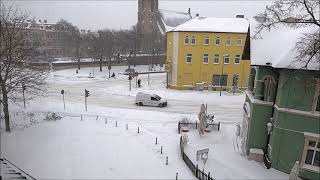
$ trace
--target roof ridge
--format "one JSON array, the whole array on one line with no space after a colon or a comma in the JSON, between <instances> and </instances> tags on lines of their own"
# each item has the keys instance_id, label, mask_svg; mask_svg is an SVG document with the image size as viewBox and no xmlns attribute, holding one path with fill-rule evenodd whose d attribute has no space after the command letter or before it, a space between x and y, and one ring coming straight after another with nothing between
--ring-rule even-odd
<instances>
[{"instance_id":1,"label":"roof ridge","mask_svg":"<svg viewBox=\"0 0 320 180\"><path fill-rule=\"evenodd\" d=\"M173 10L161 9L158 10L167 11L174 12L186 15L190 15L188 13L184 12L177 11Z\"/></svg>"}]
</instances>

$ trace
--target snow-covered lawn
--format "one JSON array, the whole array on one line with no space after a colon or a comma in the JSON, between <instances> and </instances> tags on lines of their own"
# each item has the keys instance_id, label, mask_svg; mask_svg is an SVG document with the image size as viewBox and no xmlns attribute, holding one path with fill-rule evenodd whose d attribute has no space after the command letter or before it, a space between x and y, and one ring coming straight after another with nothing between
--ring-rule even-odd
<instances>
[{"instance_id":1,"label":"snow-covered lawn","mask_svg":"<svg viewBox=\"0 0 320 180\"><path fill-rule=\"evenodd\" d=\"M127 67L123 66L113 66L111 72L116 73L116 78L108 78L108 72L105 66L102 73L95 67L95 78L87 77L94 68L82 68L77 75L75 69L62 70L50 73L48 77L48 92L46 97L38 97L32 101L28 101L26 110L22 110L23 106L19 104L15 105L11 104L12 109L13 132L9 133L3 132L3 120L1 124L2 131L1 138L1 156L10 160L37 178L45 179L96 178L111 179L115 178L158 179L174 178L177 171L180 179L184 178L191 179L195 178L183 161L180 154L179 143L180 134L177 133L177 122L185 116L196 121L201 103L208 103L208 113L215 114L215 119L222 122L222 128L220 132L214 132L205 137L199 138L197 132L190 133L190 142L186 149L190 156L195 158L195 151L204 146L210 148L208 164L212 177L224 179L245 179L249 178L264 179L271 177L282 179L286 176L278 171L265 169L263 165L248 161L233 147L234 135L234 124L240 122L242 118L242 107L244 100L244 94L238 94L234 95L224 92L219 97L219 92L208 92L182 91L167 89L165 81L166 77L164 73L150 74L150 85L148 85L148 74L142 74L138 76L142 81L142 88L137 88L133 79L131 92L129 86L128 76L117 74L124 71ZM156 93L168 100L168 107L162 108L135 106L134 99L137 92ZM43 121L48 112L54 112L63 117L60 121ZM88 111L86 112L84 106L84 89L88 89L90 93L88 100ZM62 96L60 92L63 88L65 92L66 110L63 109ZM147 66L132 67L141 72L147 71ZM166 155L169 159L169 165L165 165ZM163 146L163 154L160 154L160 146ZM157 137L159 145L154 145ZM139 126L140 134L136 131ZM129 130L125 130L128 123ZM79 120L82 114L83 121ZM116 122L118 127L114 127ZM155 69L160 70L159 66Z\"/></svg>"}]
</instances>

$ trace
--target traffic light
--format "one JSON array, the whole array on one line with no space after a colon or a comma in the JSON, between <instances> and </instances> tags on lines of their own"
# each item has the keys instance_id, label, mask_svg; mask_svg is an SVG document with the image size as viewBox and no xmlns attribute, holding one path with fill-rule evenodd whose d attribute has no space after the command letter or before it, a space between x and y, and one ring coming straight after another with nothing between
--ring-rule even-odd
<instances>
[{"instance_id":1,"label":"traffic light","mask_svg":"<svg viewBox=\"0 0 320 180\"><path fill-rule=\"evenodd\" d=\"M85 90L85 97L89 97L90 95L89 91L86 89Z\"/></svg>"},{"instance_id":2,"label":"traffic light","mask_svg":"<svg viewBox=\"0 0 320 180\"><path fill-rule=\"evenodd\" d=\"M64 90L61 90L61 94L63 95L64 94Z\"/></svg>"},{"instance_id":3,"label":"traffic light","mask_svg":"<svg viewBox=\"0 0 320 180\"><path fill-rule=\"evenodd\" d=\"M128 80L132 80L132 76L130 76L129 75Z\"/></svg>"},{"instance_id":4,"label":"traffic light","mask_svg":"<svg viewBox=\"0 0 320 180\"><path fill-rule=\"evenodd\" d=\"M26 89L26 85L23 84L22 87L23 91L27 90Z\"/></svg>"}]
</instances>

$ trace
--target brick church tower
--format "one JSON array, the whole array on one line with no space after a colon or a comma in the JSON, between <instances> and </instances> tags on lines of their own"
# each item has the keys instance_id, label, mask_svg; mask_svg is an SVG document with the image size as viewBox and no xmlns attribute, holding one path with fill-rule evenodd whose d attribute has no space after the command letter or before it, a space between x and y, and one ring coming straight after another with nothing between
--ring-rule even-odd
<instances>
[{"instance_id":1,"label":"brick church tower","mask_svg":"<svg viewBox=\"0 0 320 180\"><path fill-rule=\"evenodd\" d=\"M139 41L139 49L144 53L148 53L153 48L157 49L161 49L162 39L164 39L163 35L160 33L158 25L159 14L158 7L158 0L138 0L138 17L137 30Z\"/></svg>"}]
</instances>

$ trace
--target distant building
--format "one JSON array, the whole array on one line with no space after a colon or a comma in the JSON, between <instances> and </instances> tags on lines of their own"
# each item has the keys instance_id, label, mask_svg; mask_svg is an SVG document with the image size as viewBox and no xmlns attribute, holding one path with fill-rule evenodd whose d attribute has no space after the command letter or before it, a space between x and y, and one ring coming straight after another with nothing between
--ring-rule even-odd
<instances>
[{"instance_id":1,"label":"distant building","mask_svg":"<svg viewBox=\"0 0 320 180\"><path fill-rule=\"evenodd\" d=\"M245 154L249 155L258 149L264 153L263 159L267 165L284 172L289 173L297 160L300 163L299 176L305 179L311 179L318 180L320 176L320 102L319 94L320 92L320 64L316 61L316 57L308 64L308 70L301 69L305 64L299 59L295 59L297 52L294 45L303 33L312 32L311 28L294 29L286 28L262 33L262 39L251 40L251 61L252 63L248 89L246 93L244 108L244 116L241 135L242 137L242 148Z\"/></svg>"},{"instance_id":2,"label":"distant building","mask_svg":"<svg viewBox=\"0 0 320 180\"><path fill-rule=\"evenodd\" d=\"M39 53L49 58L66 56L68 54L65 50L65 32L62 28L57 25L53 23L48 23L47 20L41 20L37 21L33 20L27 20L26 25L24 31L24 35L31 40L34 45L38 47Z\"/></svg>"},{"instance_id":3,"label":"distant building","mask_svg":"<svg viewBox=\"0 0 320 180\"><path fill-rule=\"evenodd\" d=\"M178 89L191 89L195 88L196 83L204 83L205 86L212 85L216 89L229 89L234 86L244 89L246 88L249 75L250 63L249 57L244 54L245 46L249 47L249 37L248 33L249 29L249 22L243 18L224 18L202 17L197 17L167 31L167 59L166 59L168 78L168 84L169 88Z\"/></svg>"},{"instance_id":4,"label":"distant building","mask_svg":"<svg viewBox=\"0 0 320 180\"><path fill-rule=\"evenodd\" d=\"M139 50L144 53L151 53L152 49L155 49L156 51L165 52L166 43L165 42L165 33L169 28L174 27L187 21L191 19L191 15L187 13L178 12L174 11L158 9L158 0L138 0L138 20L137 27L139 43Z\"/></svg>"}]
</instances>

